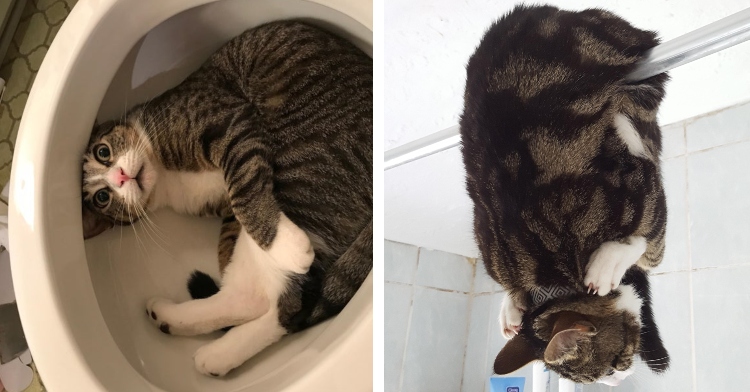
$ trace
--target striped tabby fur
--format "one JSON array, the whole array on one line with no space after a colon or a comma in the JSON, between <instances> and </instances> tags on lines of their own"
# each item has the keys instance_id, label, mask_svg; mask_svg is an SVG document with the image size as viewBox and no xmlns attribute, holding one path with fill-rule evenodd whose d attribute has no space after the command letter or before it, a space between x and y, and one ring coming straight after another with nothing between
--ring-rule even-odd
<instances>
[{"instance_id":1,"label":"striped tabby fur","mask_svg":"<svg viewBox=\"0 0 750 392\"><path fill-rule=\"evenodd\" d=\"M464 110L460 122L467 191L474 203L474 232L488 274L509 293L501 311L501 326L510 340L496 358L495 371L501 374L511 372L533 360L540 360L563 377L582 383L598 381L615 385L632 371L633 357L637 353L655 371L665 371L669 361L651 313L647 270L659 264L663 256L667 209L660 173L661 134L655 118L668 75L662 74L640 82L628 83L623 80L648 50L659 42L654 32L639 30L610 12L594 9L571 13L550 6L519 6L498 20L489 29L468 63ZM571 288L577 293L538 304L531 302L531 291L551 287Z\"/></svg>"},{"instance_id":2,"label":"striped tabby fur","mask_svg":"<svg viewBox=\"0 0 750 392\"><path fill-rule=\"evenodd\" d=\"M152 299L146 306L151 319L165 333L192 335L234 326L227 334L196 352L196 368L206 374L223 375L283 335L314 325L342 311L372 269L372 59L347 41L302 21L279 21L253 28L227 43L183 82L147 103L132 108L122 121L96 125L84 158L83 198L85 236L93 236L115 224L131 224L156 208L169 207L186 214L224 217L219 246L219 262L222 273L221 291L203 276L191 281L191 293L197 285L207 285L194 301L177 305L166 299ZM242 339L256 339L242 346Z\"/></svg>"}]
</instances>

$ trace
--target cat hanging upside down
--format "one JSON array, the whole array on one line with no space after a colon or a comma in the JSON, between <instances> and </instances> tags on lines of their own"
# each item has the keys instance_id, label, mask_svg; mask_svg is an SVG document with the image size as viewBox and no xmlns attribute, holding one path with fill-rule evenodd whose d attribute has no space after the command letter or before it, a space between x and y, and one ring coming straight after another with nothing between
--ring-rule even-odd
<instances>
[{"instance_id":1,"label":"cat hanging upside down","mask_svg":"<svg viewBox=\"0 0 750 392\"><path fill-rule=\"evenodd\" d=\"M298 331L339 314L372 270L372 58L345 40L306 23L295 21L278 21L255 27L228 42L182 83L149 102L130 109L124 120L95 126L83 159L83 218L85 239L94 236L115 225L130 225L158 208L167 207L186 214L223 217L217 260L222 274L220 290L209 276L196 271L188 284L194 300L178 304L166 298L151 298L145 306L150 321L163 332L174 335L198 335L232 327L224 336L199 348L194 357L196 369L205 375L222 376L288 333Z\"/></svg>"},{"instance_id":2,"label":"cat hanging upside down","mask_svg":"<svg viewBox=\"0 0 750 392\"><path fill-rule=\"evenodd\" d=\"M474 205L474 233L488 274L503 286L507 293L501 307L500 321L504 336L510 339L497 356L493 369L499 374L508 374L536 359L565 378L582 383L602 382L614 386L631 373L636 353L654 372L664 372L670 362L652 315L647 271L662 262L667 208L660 173L661 134L655 116L663 96L666 73L632 84L624 80L649 49L659 44L655 33L638 29L610 12L596 9L568 13L549 6L518 6L491 26L468 63L464 110L460 123L467 189Z\"/></svg>"}]
</instances>

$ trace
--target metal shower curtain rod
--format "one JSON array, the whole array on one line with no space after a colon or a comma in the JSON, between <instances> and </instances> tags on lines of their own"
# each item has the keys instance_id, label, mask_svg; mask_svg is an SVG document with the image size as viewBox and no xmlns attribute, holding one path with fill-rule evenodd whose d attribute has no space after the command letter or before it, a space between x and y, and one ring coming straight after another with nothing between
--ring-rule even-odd
<instances>
[{"instance_id":1,"label":"metal shower curtain rod","mask_svg":"<svg viewBox=\"0 0 750 392\"><path fill-rule=\"evenodd\" d=\"M750 8L748 8L652 48L641 63L625 80L636 81L643 80L738 44L750 39ZM458 125L429 135L385 152L385 170L458 146L460 141Z\"/></svg>"}]
</instances>

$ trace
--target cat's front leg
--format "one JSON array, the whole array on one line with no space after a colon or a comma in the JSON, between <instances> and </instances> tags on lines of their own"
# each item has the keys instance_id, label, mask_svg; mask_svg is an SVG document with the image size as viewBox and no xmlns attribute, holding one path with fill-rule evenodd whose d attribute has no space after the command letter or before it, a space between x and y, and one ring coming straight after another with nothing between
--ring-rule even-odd
<instances>
[{"instance_id":1,"label":"cat's front leg","mask_svg":"<svg viewBox=\"0 0 750 392\"><path fill-rule=\"evenodd\" d=\"M283 269L299 274L305 274L309 269L314 259L314 251L310 240L307 234L299 227L290 220L284 213L280 213L280 216L275 238L267 250L270 256L279 263Z\"/></svg>"},{"instance_id":2,"label":"cat's front leg","mask_svg":"<svg viewBox=\"0 0 750 392\"><path fill-rule=\"evenodd\" d=\"M244 229L263 251L267 252L281 269L300 274L306 274L314 259L313 247L307 234L283 213L274 195L273 150L266 141L262 122L255 117L255 111L248 109L235 117L223 136L212 139L206 139L216 135L209 131L204 137L203 145L210 144L208 159L223 171L233 213Z\"/></svg>"},{"instance_id":3,"label":"cat's front leg","mask_svg":"<svg viewBox=\"0 0 750 392\"><path fill-rule=\"evenodd\" d=\"M526 306L514 298L515 296L507 292L501 305L499 320L502 334L506 339L510 339L514 336L518 334L521 328L523 314L526 310Z\"/></svg>"},{"instance_id":4,"label":"cat's front leg","mask_svg":"<svg viewBox=\"0 0 750 392\"><path fill-rule=\"evenodd\" d=\"M584 284L588 287L589 291L602 296L606 295L611 291L618 287L626 271L637 262L642 257L646 250L647 246L647 242L645 238L640 236L631 236L619 241L609 241L604 243L596 250L592 254L586 267L586 274L584 280Z\"/></svg>"}]
</instances>

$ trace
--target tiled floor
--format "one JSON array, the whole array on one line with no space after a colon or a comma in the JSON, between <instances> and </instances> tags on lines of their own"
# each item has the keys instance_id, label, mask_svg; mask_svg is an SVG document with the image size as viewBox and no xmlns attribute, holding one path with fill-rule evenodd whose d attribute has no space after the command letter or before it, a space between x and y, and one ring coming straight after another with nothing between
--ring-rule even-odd
<instances>
[{"instance_id":1,"label":"tiled floor","mask_svg":"<svg viewBox=\"0 0 750 392\"><path fill-rule=\"evenodd\" d=\"M750 197L750 174L750 103L662 128L664 139L663 174L668 203L667 249L662 264L654 270L651 280L656 321L671 358L671 367L663 376L654 375L642 364L621 386L612 388L601 385L585 386L583 391L716 391L737 392L749 390L743 377L750 340L743 326L750 316ZM503 294L485 274L483 266L461 257L385 241L386 392L485 391L494 356L504 343L496 320ZM518 372L529 377L532 370L528 367ZM557 390L554 375L551 390ZM472 275L471 286L466 280Z\"/></svg>"},{"instance_id":2,"label":"tiled floor","mask_svg":"<svg viewBox=\"0 0 750 392\"><path fill-rule=\"evenodd\" d=\"M21 116L35 76L52 41L77 0L28 0L15 35L9 47L5 58L0 65L0 77L6 81L6 89L0 104L0 184L6 184L10 177L10 166L16 138Z\"/></svg>"}]
</instances>

